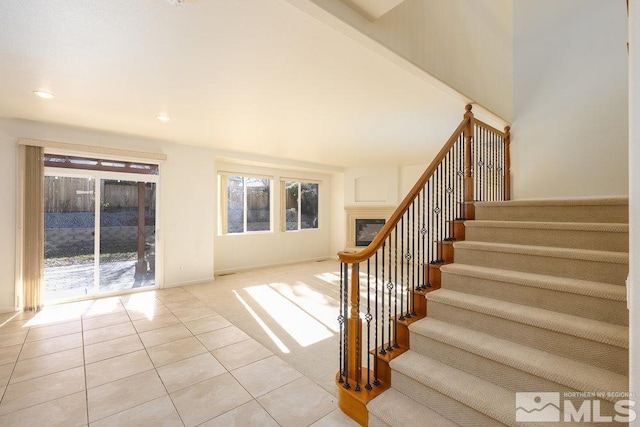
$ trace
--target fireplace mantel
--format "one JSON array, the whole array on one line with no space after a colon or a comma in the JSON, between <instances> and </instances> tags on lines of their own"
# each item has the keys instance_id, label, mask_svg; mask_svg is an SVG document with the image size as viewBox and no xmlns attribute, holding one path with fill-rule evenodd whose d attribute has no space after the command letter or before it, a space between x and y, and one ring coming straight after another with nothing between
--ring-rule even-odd
<instances>
[{"instance_id":1,"label":"fireplace mantel","mask_svg":"<svg viewBox=\"0 0 640 427\"><path fill-rule=\"evenodd\" d=\"M346 235L345 250L359 250L363 248L355 246L356 236L356 219L383 219L388 220L395 210L395 207L382 206L370 207L371 206L363 207L358 206L356 207L345 207L346 217Z\"/></svg>"}]
</instances>

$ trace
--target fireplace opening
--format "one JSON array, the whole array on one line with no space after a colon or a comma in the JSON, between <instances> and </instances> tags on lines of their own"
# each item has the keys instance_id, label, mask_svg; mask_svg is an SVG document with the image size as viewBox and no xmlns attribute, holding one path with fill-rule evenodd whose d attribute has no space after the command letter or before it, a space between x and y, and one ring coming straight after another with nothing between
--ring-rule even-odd
<instances>
[{"instance_id":1,"label":"fireplace opening","mask_svg":"<svg viewBox=\"0 0 640 427\"><path fill-rule=\"evenodd\" d=\"M385 219L355 219L355 246L368 246L373 240L379 231L381 230L385 223Z\"/></svg>"}]
</instances>

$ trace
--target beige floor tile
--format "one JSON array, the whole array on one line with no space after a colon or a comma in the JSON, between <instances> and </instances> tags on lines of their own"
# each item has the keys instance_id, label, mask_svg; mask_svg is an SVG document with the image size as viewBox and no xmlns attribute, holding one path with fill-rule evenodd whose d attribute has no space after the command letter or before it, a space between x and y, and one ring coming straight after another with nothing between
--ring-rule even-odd
<instances>
[{"instance_id":1,"label":"beige floor tile","mask_svg":"<svg viewBox=\"0 0 640 427\"><path fill-rule=\"evenodd\" d=\"M360 425L351 418L344 413L341 409L337 408L330 413L311 425L310 427L357 427Z\"/></svg>"},{"instance_id":2,"label":"beige floor tile","mask_svg":"<svg viewBox=\"0 0 640 427\"><path fill-rule=\"evenodd\" d=\"M171 310L170 310L160 303L159 305L155 305L147 307L133 307L126 310L131 320L139 320L144 319L151 320L156 317L168 314L172 314Z\"/></svg>"},{"instance_id":3,"label":"beige floor tile","mask_svg":"<svg viewBox=\"0 0 640 427\"><path fill-rule=\"evenodd\" d=\"M192 296L190 299L188 299L172 302L165 303L165 306L175 313L180 311L200 309L201 308L209 308L205 303L196 298Z\"/></svg>"},{"instance_id":4,"label":"beige floor tile","mask_svg":"<svg viewBox=\"0 0 640 427\"><path fill-rule=\"evenodd\" d=\"M164 396L145 403L95 422L91 423L91 427L146 427L151 426L174 427L182 427L183 424L169 396Z\"/></svg>"},{"instance_id":5,"label":"beige floor tile","mask_svg":"<svg viewBox=\"0 0 640 427\"><path fill-rule=\"evenodd\" d=\"M144 318L142 319L134 320L133 324L138 333L140 333L173 325L182 323L174 314L170 313L170 314L155 316L151 319Z\"/></svg>"},{"instance_id":6,"label":"beige floor tile","mask_svg":"<svg viewBox=\"0 0 640 427\"><path fill-rule=\"evenodd\" d=\"M9 322L17 320L24 319L23 317L18 317L24 313L22 312L8 312L6 313L0 313L0 324L4 323L5 322Z\"/></svg>"},{"instance_id":7,"label":"beige floor tile","mask_svg":"<svg viewBox=\"0 0 640 427\"><path fill-rule=\"evenodd\" d=\"M171 397L183 421L187 427L198 425L252 400L248 392L229 374L223 374L202 382L190 387L180 390L171 394Z\"/></svg>"},{"instance_id":8,"label":"beige floor tile","mask_svg":"<svg viewBox=\"0 0 640 427\"><path fill-rule=\"evenodd\" d=\"M79 392L28 408L14 412L0 417L0 425L4 426L21 427L43 426L52 427L66 427L83 426L87 424L86 396L84 392Z\"/></svg>"},{"instance_id":9,"label":"beige floor tile","mask_svg":"<svg viewBox=\"0 0 640 427\"><path fill-rule=\"evenodd\" d=\"M2 402L0 404L0 415L6 414L76 393L85 390L85 384L84 367L79 367L60 372L17 383L11 384L6 388Z\"/></svg>"},{"instance_id":10,"label":"beige floor tile","mask_svg":"<svg viewBox=\"0 0 640 427\"><path fill-rule=\"evenodd\" d=\"M84 349L85 353L85 363L89 364L136 351L144 349L143 345L137 334L135 334L90 345L86 345Z\"/></svg>"},{"instance_id":11,"label":"beige floor tile","mask_svg":"<svg viewBox=\"0 0 640 427\"><path fill-rule=\"evenodd\" d=\"M171 303L193 299L195 299L193 295L181 288L175 289L169 289L157 291L156 298L158 299L166 305Z\"/></svg>"},{"instance_id":12,"label":"beige floor tile","mask_svg":"<svg viewBox=\"0 0 640 427\"><path fill-rule=\"evenodd\" d=\"M254 427L279 427L278 423L254 400L253 400L245 404L200 425L200 427L227 427L231 426Z\"/></svg>"},{"instance_id":13,"label":"beige floor tile","mask_svg":"<svg viewBox=\"0 0 640 427\"><path fill-rule=\"evenodd\" d=\"M8 333L1 336L0 343L0 349L2 348L11 347L17 345L21 345L25 342L25 338L29 335L27 330L24 331L20 331Z\"/></svg>"},{"instance_id":14,"label":"beige floor tile","mask_svg":"<svg viewBox=\"0 0 640 427\"><path fill-rule=\"evenodd\" d=\"M19 360L22 360L37 357L61 351L82 347L83 343L82 334L79 332L66 335L25 343L19 356Z\"/></svg>"},{"instance_id":15,"label":"beige floor tile","mask_svg":"<svg viewBox=\"0 0 640 427\"><path fill-rule=\"evenodd\" d=\"M92 300L90 305L83 314L83 318L87 318L117 313L125 311L124 307L121 302L119 297L109 297L107 298L100 298Z\"/></svg>"},{"instance_id":16,"label":"beige floor tile","mask_svg":"<svg viewBox=\"0 0 640 427\"><path fill-rule=\"evenodd\" d=\"M38 357L18 361L16 365L10 380L10 384L28 380L57 372L64 371L73 368L83 366L84 363L83 348L75 348Z\"/></svg>"},{"instance_id":17,"label":"beige floor tile","mask_svg":"<svg viewBox=\"0 0 640 427\"><path fill-rule=\"evenodd\" d=\"M125 311L110 314L85 318L83 320L83 330L87 331L88 330L114 325L128 322L130 321L129 317Z\"/></svg>"},{"instance_id":18,"label":"beige floor tile","mask_svg":"<svg viewBox=\"0 0 640 427\"><path fill-rule=\"evenodd\" d=\"M60 336L81 332L82 328L80 320L73 320L75 321L61 323L45 326L32 327L29 331L26 342L30 342Z\"/></svg>"},{"instance_id":19,"label":"beige floor tile","mask_svg":"<svg viewBox=\"0 0 640 427\"><path fill-rule=\"evenodd\" d=\"M28 329L30 327L26 324L28 323L28 319L23 319L19 320L15 320L4 323L0 320L0 340L4 334L23 331Z\"/></svg>"},{"instance_id":20,"label":"beige floor tile","mask_svg":"<svg viewBox=\"0 0 640 427\"><path fill-rule=\"evenodd\" d=\"M155 370L151 370L131 376L87 390L88 410L90 423L132 408L160 397L166 395L166 391L160 379Z\"/></svg>"},{"instance_id":21,"label":"beige floor tile","mask_svg":"<svg viewBox=\"0 0 640 427\"><path fill-rule=\"evenodd\" d=\"M4 347L0 347L0 364L13 363L17 360L21 350L22 346L22 344Z\"/></svg>"},{"instance_id":22,"label":"beige floor tile","mask_svg":"<svg viewBox=\"0 0 640 427\"><path fill-rule=\"evenodd\" d=\"M126 336L136 334L136 330L130 322L89 330L83 332L85 346L95 344L100 342L107 341Z\"/></svg>"},{"instance_id":23,"label":"beige floor tile","mask_svg":"<svg viewBox=\"0 0 640 427\"><path fill-rule=\"evenodd\" d=\"M307 378L303 377L291 383L281 387L257 399L260 404L270 413L281 426L307 426L317 421L330 413L337 408L337 399L335 398L325 390Z\"/></svg>"},{"instance_id":24,"label":"beige floor tile","mask_svg":"<svg viewBox=\"0 0 640 427\"><path fill-rule=\"evenodd\" d=\"M139 334L141 340L146 348L167 343L176 340L192 336L191 332L182 324L178 324L145 332Z\"/></svg>"},{"instance_id":25,"label":"beige floor tile","mask_svg":"<svg viewBox=\"0 0 640 427\"><path fill-rule=\"evenodd\" d=\"M169 393L176 391L222 374L228 371L209 353L204 353L199 355L160 367L157 370L166 388Z\"/></svg>"},{"instance_id":26,"label":"beige floor tile","mask_svg":"<svg viewBox=\"0 0 640 427\"><path fill-rule=\"evenodd\" d=\"M153 365L145 350L138 351L107 359L94 363L86 365L86 373L87 387L92 388L142 372L153 369Z\"/></svg>"},{"instance_id":27,"label":"beige floor tile","mask_svg":"<svg viewBox=\"0 0 640 427\"><path fill-rule=\"evenodd\" d=\"M15 366L15 363L8 363L0 365L0 386L6 386L8 383L11 375ZM1 393L0 396L2 396Z\"/></svg>"},{"instance_id":28,"label":"beige floor tile","mask_svg":"<svg viewBox=\"0 0 640 427\"><path fill-rule=\"evenodd\" d=\"M223 317L218 315L215 315L210 317L206 317L195 320L184 322L185 326L195 335L196 335L230 326L233 326L230 322Z\"/></svg>"},{"instance_id":29,"label":"beige floor tile","mask_svg":"<svg viewBox=\"0 0 640 427\"><path fill-rule=\"evenodd\" d=\"M197 308L193 308L176 311L173 313L183 322L187 322L200 319L206 318L217 315L217 312L208 307L199 307Z\"/></svg>"},{"instance_id":30,"label":"beige floor tile","mask_svg":"<svg viewBox=\"0 0 640 427\"><path fill-rule=\"evenodd\" d=\"M255 397L261 396L282 386L302 377L302 374L276 356L272 356L267 358L253 363L232 371L231 374Z\"/></svg>"},{"instance_id":31,"label":"beige floor tile","mask_svg":"<svg viewBox=\"0 0 640 427\"><path fill-rule=\"evenodd\" d=\"M150 357L155 366L158 367L192 357L207 352L207 350L196 337L189 337L148 348L147 350Z\"/></svg>"},{"instance_id":32,"label":"beige floor tile","mask_svg":"<svg viewBox=\"0 0 640 427\"><path fill-rule=\"evenodd\" d=\"M229 371L233 370L273 355L273 353L254 339L250 339L221 348L214 350L211 352L222 364Z\"/></svg>"},{"instance_id":33,"label":"beige floor tile","mask_svg":"<svg viewBox=\"0 0 640 427\"><path fill-rule=\"evenodd\" d=\"M197 335L197 337L205 346L209 350L214 350L220 348L239 342L249 339L250 337L235 326L230 326L228 327L219 329L202 334Z\"/></svg>"}]
</instances>

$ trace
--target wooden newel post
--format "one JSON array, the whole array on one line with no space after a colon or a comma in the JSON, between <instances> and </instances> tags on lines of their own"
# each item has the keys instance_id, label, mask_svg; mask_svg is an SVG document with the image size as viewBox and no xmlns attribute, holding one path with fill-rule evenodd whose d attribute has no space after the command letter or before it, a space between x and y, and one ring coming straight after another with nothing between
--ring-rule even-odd
<instances>
[{"instance_id":1,"label":"wooden newel post","mask_svg":"<svg viewBox=\"0 0 640 427\"><path fill-rule=\"evenodd\" d=\"M348 370L349 378L353 380L358 386L361 382L362 340L362 325L359 314L359 263L352 264L351 277L351 285L349 299L349 305L350 309L348 323L348 346L349 350L347 364L348 362Z\"/></svg>"},{"instance_id":2,"label":"wooden newel post","mask_svg":"<svg viewBox=\"0 0 640 427\"><path fill-rule=\"evenodd\" d=\"M504 185L505 185L504 190L504 200L511 200L511 182L510 159L510 127L506 126L504 130L505 132L505 175L504 180L505 178Z\"/></svg>"},{"instance_id":3,"label":"wooden newel post","mask_svg":"<svg viewBox=\"0 0 640 427\"><path fill-rule=\"evenodd\" d=\"M463 213L464 219L471 220L475 219L474 192L474 183L472 173L472 166L473 162L472 155L472 148L474 117L471 104L467 104L465 108L466 112L464 115L465 120L467 121L463 131L464 137L464 200Z\"/></svg>"}]
</instances>

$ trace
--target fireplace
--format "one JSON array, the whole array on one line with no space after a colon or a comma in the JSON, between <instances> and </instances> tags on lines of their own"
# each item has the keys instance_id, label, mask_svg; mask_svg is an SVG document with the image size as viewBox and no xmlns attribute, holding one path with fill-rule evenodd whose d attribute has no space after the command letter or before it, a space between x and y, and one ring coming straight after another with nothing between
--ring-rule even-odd
<instances>
[{"instance_id":1,"label":"fireplace","mask_svg":"<svg viewBox=\"0 0 640 427\"><path fill-rule=\"evenodd\" d=\"M368 246L373 240L379 231L381 230L385 223L385 219L355 219L355 246Z\"/></svg>"},{"instance_id":2,"label":"fireplace","mask_svg":"<svg viewBox=\"0 0 640 427\"><path fill-rule=\"evenodd\" d=\"M346 217L345 250L350 251L357 251L367 246L390 217L395 210L395 207L385 206L349 206L345 208Z\"/></svg>"}]
</instances>

